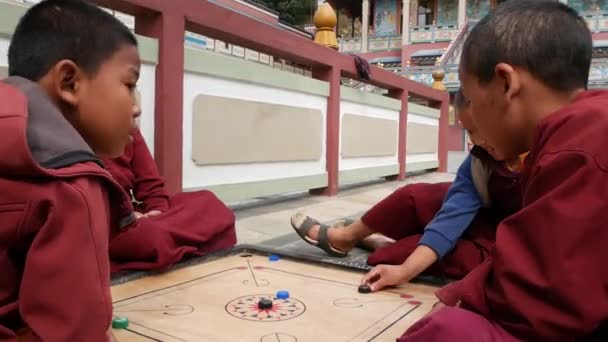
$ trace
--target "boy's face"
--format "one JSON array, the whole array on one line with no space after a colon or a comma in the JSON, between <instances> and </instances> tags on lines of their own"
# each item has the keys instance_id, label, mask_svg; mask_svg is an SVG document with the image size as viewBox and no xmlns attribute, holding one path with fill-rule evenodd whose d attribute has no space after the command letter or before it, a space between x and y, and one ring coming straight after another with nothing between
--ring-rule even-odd
<instances>
[{"instance_id":1,"label":"boy's face","mask_svg":"<svg viewBox=\"0 0 608 342\"><path fill-rule=\"evenodd\" d=\"M521 144L522 113L518 110L519 106L512 101L513 94L507 77L495 76L493 80L487 84L481 84L477 78L469 74L461 67L459 73L462 91L469 104L471 122L475 127L477 135L484 138L486 144L494 151L492 155L505 160L516 158L521 153L518 148Z\"/></svg>"},{"instance_id":2,"label":"boy's face","mask_svg":"<svg viewBox=\"0 0 608 342\"><path fill-rule=\"evenodd\" d=\"M495 160L500 161L505 160L504 156L497 150L483 137L479 133L479 131L475 125L471 116L470 106L467 102L458 112L458 116L461 122L463 127L468 133L470 139L473 144L481 147L489 153Z\"/></svg>"},{"instance_id":3,"label":"boy's face","mask_svg":"<svg viewBox=\"0 0 608 342\"><path fill-rule=\"evenodd\" d=\"M130 142L130 132L135 126L135 118L140 115L140 110L135 97L135 87L139 76L140 60L137 48L131 45L124 45L102 64L94 75L88 75L71 61L67 60L59 61L41 81L53 97L58 101L64 115L79 132L95 153L107 157L118 157L123 153L125 145ZM47 86L51 83L51 89Z\"/></svg>"}]
</instances>

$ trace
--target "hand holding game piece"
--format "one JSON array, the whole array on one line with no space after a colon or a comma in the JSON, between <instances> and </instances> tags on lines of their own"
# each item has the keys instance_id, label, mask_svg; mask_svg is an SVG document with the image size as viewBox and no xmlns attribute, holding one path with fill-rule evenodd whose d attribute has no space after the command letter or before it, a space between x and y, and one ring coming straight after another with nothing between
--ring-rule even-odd
<instances>
[{"instance_id":1,"label":"hand holding game piece","mask_svg":"<svg viewBox=\"0 0 608 342\"><path fill-rule=\"evenodd\" d=\"M378 265L365 275L361 282L362 285L369 285L372 293L388 286L396 286L405 283L411 279L409 271L401 265Z\"/></svg>"}]
</instances>

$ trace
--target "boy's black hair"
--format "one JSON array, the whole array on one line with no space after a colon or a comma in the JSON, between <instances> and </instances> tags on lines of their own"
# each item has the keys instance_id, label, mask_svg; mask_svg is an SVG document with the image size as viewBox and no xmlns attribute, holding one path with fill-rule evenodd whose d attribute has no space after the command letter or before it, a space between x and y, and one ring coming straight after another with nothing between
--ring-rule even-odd
<instances>
[{"instance_id":1,"label":"boy's black hair","mask_svg":"<svg viewBox=\"0 0 608 342\"><path fill-rule=\"evenodd\" d=\"M45 0L30 8L20 20L12 37L8 53L9 71L9 76L20 76L33 81L37 81L47 74L52 67L61 60L67 59L72 61L90 75L95 74L100 66L119 49L125 45L132 45L137 46L137 41L134 35L128 28L112 15L85 0Z\"/></svg>"},{"instance_id":2,"label":"boy's black hair","mask_svg":"<svg viewBox=\"0 0 608 342\"><path fill-rule=\"evenodd\" d=\"M482 83L490 82L494 76L496 64L505 63L524 69L547 86L560 91L566 91L587 87L588 78L592 54L592 37L586 22L579 16L575 10L555 0L511 0L503 3L476 24L465 41L462 52L461 69L473 75Z\"/></svg>"}]
</instances>

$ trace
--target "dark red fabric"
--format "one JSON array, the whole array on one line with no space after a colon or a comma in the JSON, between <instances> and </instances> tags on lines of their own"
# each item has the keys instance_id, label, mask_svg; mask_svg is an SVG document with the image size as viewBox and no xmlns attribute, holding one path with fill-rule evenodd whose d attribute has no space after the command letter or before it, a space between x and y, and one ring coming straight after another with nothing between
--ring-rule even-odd
<instances>
[{"instance_id":1,"label":"dark red fabric","mask_svg":"<svg viewBox=\"0 0 608 342\"><path fill-rule=\"evenodd\" d=\"M106 332L110 325L112 316L112 302L110 290L110 267L107 253L110 228L117 228L109 217L121 217L119 205L126 194L104 169L94 162L81 162L54 169L43 168L33 159L26 134L36 125L28 123L28 102L23 93L12 87L0 82L0 177L0 341L15 341L19 330L26 329L30 332L21 341L108 341ZM65 130L76 131L62 118L63 126L55 127L55 134L63 134ZM51 112L40 112L38 119L51 118Z\"/></svg>"},{"instance_id":2,"label":"dark red fabric","mask_svg":"<svg viewBox=\"0 0 608 342\"><path fill-rule=\"evenodd\" d=\"M370 254L367 261L369 265L386 264L401 264L416 248L426 225L431 222L435 215L439 211L446 193L451 183L417 183L404 186L377 204L362 217L362 221L373 230L396 240L393 244L375 251ZM493 235L483 236L493 231L493 226L487 224L487 213L480 213L474 220L471 226L457 243L454 249L440 261L430 267L424 274L443 276L455 279L460 279L483 261L487 256L492 245Z\"/></svg>"},{"instance_id":3,"label":"dark red fabric","mask_svg":"<svg viewBox=\"0 0 608 342\"><path fill-rule=\"evenodd\" d=\"M499 325L494 322L490 322L482 316L467 310L453 307L444 307L418 321L408 329L404 335L397 339L397 342L411 342L415 341L426 342L442 342L446 341L455 342L518 342L519 340L512 336Z\"/></svg>"},{"instance_id":4,"label":"dark red fabric","mask_svg":"<svg viewBox=\"0 0 608 342\"><path fill-rule=\"evenodd\" d=\"M139 130L133 132L133 142L126 149L124 154L118 158L104 161L109 171L127 191L132 191L136 200L142 203L135 208L143 213L157 209L163 213L153 217L140 219L127 230L113 237L110 242L111 272L116 272L124 270L156 270L163 269L178 262L187 256L198 256L234 246L236 242L235 217L231 210L212 193L208 191L202 191L183 193L170 197L164 189L164 183L158 172L154 161Z\"/></svg>"},{"instance_id":5,"label":"dark red fabric","mask_svg":"<svg viewBox=\"0 0 608 342\"><path fill-rule=\"evenodd\" d=\"M605 197L608 192L608 156L605 143L608 126L608 91L591 91L582 93L573 103L548 116L538 126L533 146L526 160L526 166L521 176L523 200L523 209L501 222L498 227L495 247L490 257L463 279L441 289L436 295L449 306L460 302L462 307L475 312L500 325L515 337L530 341L566 341L583 340L608 321L608 270L606 266L608 239L608 202Z\"/></svg>"}]
</instances>

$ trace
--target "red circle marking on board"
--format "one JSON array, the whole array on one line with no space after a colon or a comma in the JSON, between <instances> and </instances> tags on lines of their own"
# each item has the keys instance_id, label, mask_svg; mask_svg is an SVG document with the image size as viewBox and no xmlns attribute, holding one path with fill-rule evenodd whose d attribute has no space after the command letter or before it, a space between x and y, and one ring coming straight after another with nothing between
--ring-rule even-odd
<instances>
[{"instance_id":1,"label":"red circle marking on board","mask_svg":"<svg viewBox=\"0 0 608 342\"><path fill-rule=\"evenodd\" d=\"M238 267L237 268L237 269L241 270L245 270L248 268L245 266L240 266Z\"/></svg>"},{"instance_id":2,"label":"red circle marking on board","mask_svg":"<svg viewBox=\"0 0 608 342\"><path fill-rule=\"evenodd\" d=\"M260 270L265 269L265 267L261 266L254 266L253 269Z\"/></svg>"},{"instance_id":3,"label":"red circle marking on board","mask_svg":"<svg viewBox=\"0 0 608 342\"><path fill-rule=\"evenodd\" d=\"M409 301L408 303L412 305L420 305L423 303L419 301Z\"/></svg>"},{"instance_id":4,"label":"red circle marking on board","mask_svg":"<svg viewBox=\"0 0 608 342\"><path fill-rule=\"evenodd\" d=\"M414 298L413 297L413 296L408 294L403 294L399 297L406 299Z\"/></svg>"}]
</instances>

